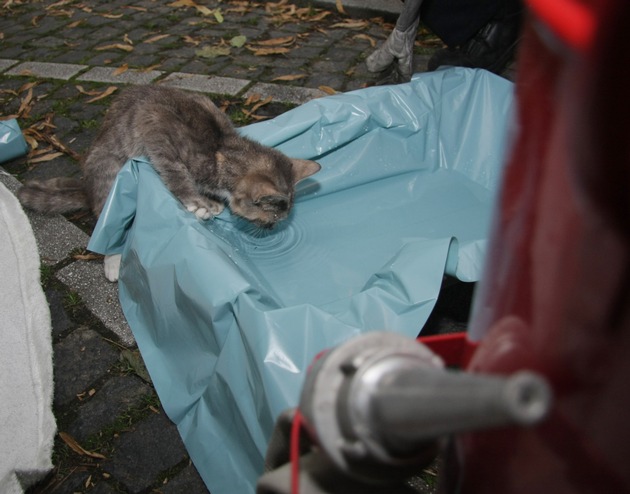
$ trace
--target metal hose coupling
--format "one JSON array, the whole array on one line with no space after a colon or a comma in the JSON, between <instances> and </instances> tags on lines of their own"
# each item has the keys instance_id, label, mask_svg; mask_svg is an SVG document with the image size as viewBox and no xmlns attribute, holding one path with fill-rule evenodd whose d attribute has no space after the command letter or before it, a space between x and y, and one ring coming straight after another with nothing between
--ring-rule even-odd
<instances>
[{"instance_id":1,"label":"metal hose coupling","mask_svg":"<svg viewBox=\"0 0 630 494\"><path fill-rule=\"evenodd\" d=\"M414 340L394 333L374 332L355 338L328 352L314 364L306 379L301 396L300 409L310 436L340 470L363 481L378 482L388 478L407 475L432 460L436 453L439 439L452 434L512 425L531 426L541 421L549 411L552 399L550 388L542 377L532 372L522 371L509 376L481 375L445 369L442 360L425 346Z\"/></svg>"}]
</instances>

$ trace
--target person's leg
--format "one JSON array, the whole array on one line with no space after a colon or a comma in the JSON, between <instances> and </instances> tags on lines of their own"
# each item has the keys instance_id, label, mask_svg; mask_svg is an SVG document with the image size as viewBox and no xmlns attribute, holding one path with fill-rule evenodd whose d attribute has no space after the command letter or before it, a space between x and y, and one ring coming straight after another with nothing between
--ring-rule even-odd
<instances>
[{"instance_id":1,"label":"person's leg","mask_svg":"<svg viewBox=\"0 0 630 494\"><path fill-rule=\"evenodd\" d=\"M419 13L423 23L448 46L458 46L470 39L474 35L500 11L503 5L512 2L501 0L424 0Z\"/></svg>"},{"instance_id":2,"label":"person's leg","mask_svg":"<svg viewBox=\"0 0 630 494\"><path fill-rule=\"evenodd\" d=\"M441 66L459 66L483 68L499 74L513 57L519 40L523 9L522 0L507 0L503 1L493 0L425 0L421 12L423 23L442 39L448 47L435 53L429 61L427 70L434 70ZM475 11L475 3L480 10ZM449 4L453 10L449 12Z\"/></svg>"},{"instance_id":3,"label":"person's leg","mask_svg":"<svg viewBox=\"0 0 630 494\"><path fill-rule=\"evenodd\" d=\"M386 69L396 61L399 73L403 80L409 80L412 74L413 49L420 19L419 13L423 0L406 0L403 9L398 19L395 28L385 42L366 59L366 64L370 72L380 72Z\"/></svg>"}]
</instances>

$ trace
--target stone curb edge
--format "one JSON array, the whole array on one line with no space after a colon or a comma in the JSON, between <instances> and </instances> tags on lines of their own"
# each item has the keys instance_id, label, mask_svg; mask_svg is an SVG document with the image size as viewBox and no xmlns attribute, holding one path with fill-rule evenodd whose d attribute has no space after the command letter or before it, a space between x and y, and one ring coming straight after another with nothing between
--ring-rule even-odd
<instances>
[{"instance_id":1,"label":"stone curb edge","mask_svg":"<svg viewBox=\"0 0 630 494\"><path fill-rule=\"evenodd\" d=\"M132 84L136 85L154 83L200 92L247 98L256 93L263 98L272 97L273 101L298 105L315 98L326 96L325 92L317 89L251 81L243 79L176 72L170 73L155 70L149 71L130 69L119 74L116 68L47 62L24 61L5 59L0 59L0 74L11 76L19 76L82 82L94 82L116 84Z\"/></svg>"}]
</instances>

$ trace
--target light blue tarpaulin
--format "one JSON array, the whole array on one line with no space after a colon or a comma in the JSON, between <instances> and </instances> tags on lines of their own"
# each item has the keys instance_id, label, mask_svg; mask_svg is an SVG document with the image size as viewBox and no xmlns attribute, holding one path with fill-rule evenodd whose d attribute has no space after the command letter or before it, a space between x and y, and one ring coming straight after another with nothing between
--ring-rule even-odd
<instances>
[{"instance_id":1,"label":"light blue tarpaulin","mask_svg":"<svg viewBox=\"0 0 630 494\"><path fill-rule=\"evenodd\" d=\"M25 154L28 152L28 146L19 127L17 120L13 119L7 119L9 120L0 121L0 163L9 161Z\"/></svg>"},{"instance_id":2,"label":"light blue tarpaulin","mask_svg":"<svg viewBox=\"0 0 630 494\"><path fill-rule=\"evenodd\" d=\"M261 232L225 211L215 219L202 223L169 193L149 164L142 158L130 161L120 173L88 247L102 253L124 253L119 287L121 303L167 414L176 423L197 469L213 494L252 494L276 416L284 409L296 405L306 368L317 353L367 330L391 330L415 337L433 308L445 271L467 281L478 280L512 109L512 84L487 72L464 69L452 69L416 76L409 84L377 87L315 100L274 119L242 128L243 134L281 150L292 157L316 159L323 170L299 184L298 198L290 218L273 230Z\"/></svg>"}]
</instances>

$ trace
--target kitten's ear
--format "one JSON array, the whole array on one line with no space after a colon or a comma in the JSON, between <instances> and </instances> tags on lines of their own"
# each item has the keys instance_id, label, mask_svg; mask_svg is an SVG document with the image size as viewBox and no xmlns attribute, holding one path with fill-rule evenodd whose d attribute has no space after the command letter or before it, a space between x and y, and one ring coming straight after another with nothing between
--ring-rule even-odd
<instances>
[{"instance_id":1,"label":"kitten's ear","mask_svg":"<svg viewBox=\"0 0 630 494\"><path fill-rule=\"evenodd\" d=\"M295 181L296 184L303 179L308 177L318 172L322 168L317 162L309 160L297 159L291 159L292 164L294 173Z\"/></svg>"}]
</instances>

